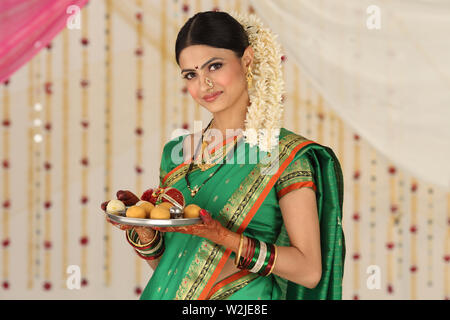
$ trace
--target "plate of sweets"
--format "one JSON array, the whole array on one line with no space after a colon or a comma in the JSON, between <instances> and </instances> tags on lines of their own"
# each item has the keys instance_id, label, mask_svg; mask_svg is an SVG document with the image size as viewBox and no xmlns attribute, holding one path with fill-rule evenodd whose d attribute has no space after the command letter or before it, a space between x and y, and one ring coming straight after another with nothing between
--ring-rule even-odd
<instances>
[{"instance_id":1,"label":"plate of sweets","mask_svg":"<svg viewBox=\"0 0 450 320\"><path fill-rule=\"evenodd\" d=\"M145 191L140 199L131 192L119 190L117 193L117 198L109 201L102 204L102 208L110 220L119 224L133 226L156 227L163 227L186 226L201 223L202 221L199 215L201 208L195 204L190 204L186 206L183 194L175 188L169 187L163 188L149 189Z\"/></svg>"}]
</instances>

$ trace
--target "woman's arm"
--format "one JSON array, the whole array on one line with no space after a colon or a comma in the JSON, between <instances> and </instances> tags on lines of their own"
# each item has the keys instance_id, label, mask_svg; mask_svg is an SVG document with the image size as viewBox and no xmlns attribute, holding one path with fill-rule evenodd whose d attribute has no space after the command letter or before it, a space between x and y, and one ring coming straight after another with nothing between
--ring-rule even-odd
<instances>
[{"instance_id":1,"label":"woman's arm","mask_svg":"<svg viewBox=\"0 0 450 320\"><path fill-rule=\"evenodd\" d=\"M316 201L315 193L312 189L304 187L290 192L281 198L279 202L287 232L291 243L290 247L277 247L277 259L272 273L277 275L283 278L311 289L316 287L321 278L321 260L320 233ZM211 240L228 248L237 253L239 247L240 235L224 228L221 233L217 233L217 237L212 237ZM246 241L244 245L242 252L246 252Z\"/></svg>"}]
</instances>

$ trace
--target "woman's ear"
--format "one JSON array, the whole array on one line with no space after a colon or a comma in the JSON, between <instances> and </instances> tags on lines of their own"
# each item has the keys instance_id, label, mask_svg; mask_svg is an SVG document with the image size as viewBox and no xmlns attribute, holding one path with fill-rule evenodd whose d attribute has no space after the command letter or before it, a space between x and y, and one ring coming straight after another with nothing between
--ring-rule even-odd
<instances>
[{"instance_id":1,"label":"woman's ear","mask_svg":"<svg viewBox=\"0 0 450 320\"><path fill-rule=\"evenodd\" d=\"M254 51L252 47L250 46L248 46L245 50L243 54L242 59L243 66L245 69L249 69L247 68L252 65L254 58Z\"/></svg>"}]
</instances>

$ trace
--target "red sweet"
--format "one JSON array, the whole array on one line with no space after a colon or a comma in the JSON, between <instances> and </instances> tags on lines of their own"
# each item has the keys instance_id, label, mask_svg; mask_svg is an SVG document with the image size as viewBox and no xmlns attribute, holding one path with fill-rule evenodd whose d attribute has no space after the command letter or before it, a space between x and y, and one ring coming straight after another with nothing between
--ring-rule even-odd
<instances>
[{"instance_id":1,"label":"red sweet","mask_svg":"<svg viewBox=\"0 0 450 320\"><path fill-rule=\"evenodd\" d=\"M155 189L150 188L143 193L141 197L141 200L147 201L153 204L154 205L156 205L157 197L158 196L153 196L153 193L158 190L157 189L153 190Z\"/></svg>"},{"instance_id":2,"label":"red sweet","mask_svg":"<svg viewBox=\"0 0 450 320\"><path fill-rule=\"evenodd\" d=\"M119 190L116 194L118 200L122 201L127 206L132 206L136 204L140 199L134 194L130 191L126 190Z\"/></svg>"},{"instance_id":3,"label":"red sweet","mask_svg":"<svg viewBox=\"0 0 450 320\"><path fill-rule=\"evenodd\" d=\"M163 202L167 202L171 203L175 205L174 201L175 202L184 208L185 206L185 200L183 195L181 191L177 190L176 188L168 187L164 189L163 190L163 191L158 200Z\"/></svg>"}]
</instances>

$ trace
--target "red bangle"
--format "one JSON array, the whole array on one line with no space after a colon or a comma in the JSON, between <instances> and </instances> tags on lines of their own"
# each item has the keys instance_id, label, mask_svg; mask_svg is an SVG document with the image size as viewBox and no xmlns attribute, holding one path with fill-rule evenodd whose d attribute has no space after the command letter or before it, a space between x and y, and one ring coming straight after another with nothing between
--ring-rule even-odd
<instances>
[{"instance_id":1,"label":"red bangle","mask_svg":"<svg viewBox=\"0 0 450 320\"><path fill-rule=\"evenodd\" d=\"M255 251L255 240L253 239L251 239L250 244L250 249L248 257L247 255L247 260L244 266L245 269L247 269L251 262L253 258Z\"/></svg>"},{"instance_id":2,"label":"red bangle","mask_svg":"<svg viewBox=\"0 0 450 320\"><path fill-rule=\"evenodd\" d=\"M141 259L150 260L154 260L158 258L164 253L165 249L165 247L163 247L159 253L157 255L153 256L145 256L141 254L135 249L135 250L139 257L143 258Z\"/></svg>"},{"instance_id":3,"label":"red bangle","mask_svg":"<svg viewBox=\"0 0 450 320\"><path fill-rule=\"evenodd\" d=\"M246 253L245 259L243 259L241 264L240 267L242 269L246 269L250 263L253 257L254 253L254 241L252 238L248 237L247 237L249 241L247 248L248 249Z\"/></svg>"}]
</instances>

